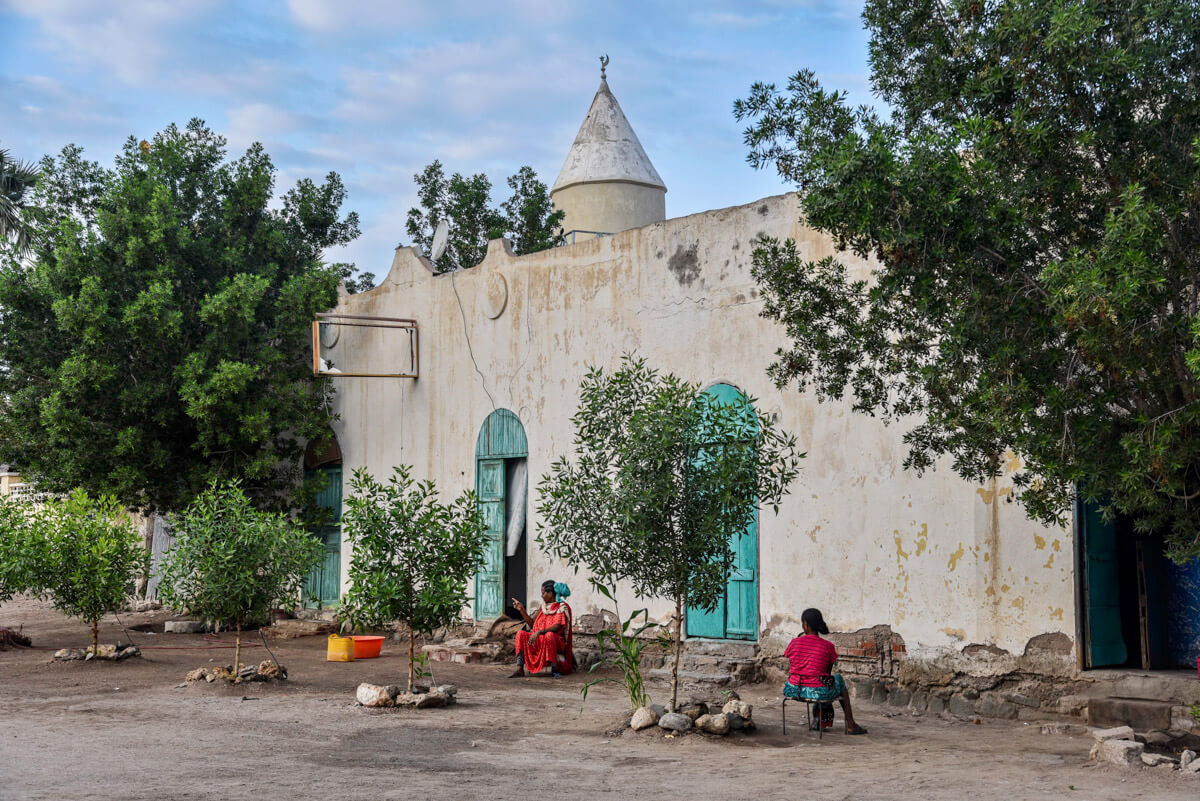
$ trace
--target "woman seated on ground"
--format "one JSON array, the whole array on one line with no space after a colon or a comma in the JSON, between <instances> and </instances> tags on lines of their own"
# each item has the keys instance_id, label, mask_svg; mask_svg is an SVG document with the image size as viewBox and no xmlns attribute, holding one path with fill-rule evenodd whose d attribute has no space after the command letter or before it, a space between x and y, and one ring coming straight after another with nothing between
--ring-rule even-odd
<instances>
[{"instance_id":1,"label":"woman seated on ground","mask_svg":"<svg viewBox=\"0 0 1200 801\"><path fill-rule=\"evenodd\" d=\"M574 665L572 638L572 613L570 607L563 599L571 594L567 584L549 580L542 583L542 607L535 617L530 618L521 602L512 599L513 607L533 631L525 630L518 632L516 640L517 668L509 678L521 677L529 673L535 675L564 675L572 672Z\"/></svg>"},{"instance_id":2,"label":"woman seated on ground","mask_svg":"<svg viewBox=\"0 0 1200 801\"><path fill-rule=\"evenodd\" d=\"M866 729L856 724L843 678L840 674L832 673L832 668L838 657L835 646L819 635L828 635L829 630L820 611L814 608L808 608L802 614L803 635L793 639L784 652L790 663L789 681L784 685L784 696L794 699L826 702L839 701L843 710L847 735L862 735L867 733ZM821 725L818 716L817 725Z\"/></svg>"}]
</instances>

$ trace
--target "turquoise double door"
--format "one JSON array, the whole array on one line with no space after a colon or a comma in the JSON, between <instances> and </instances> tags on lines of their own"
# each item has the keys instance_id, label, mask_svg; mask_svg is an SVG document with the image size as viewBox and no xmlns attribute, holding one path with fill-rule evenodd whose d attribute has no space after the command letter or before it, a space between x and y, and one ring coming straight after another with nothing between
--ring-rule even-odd
<instances>
[{"instance_id":1,"label":"turquoise double door","mask_svg":"<svg viewBox=\"0 0 1200 801\"><path fill-rule=\"evenodd\" d=\"M733 567L727 583L725 595L715 609L708 610L689 607L686 611L686 632L689 637L723 639L756 640L758 627L758 519L756 514L753 522L743 530L729 533L729 547L733 554ZM750 411L748 399L736 388L727 384L717 384L704 391L722 403L743 405ZM753 416L747 414L747 426L752 425Z\"/></svg>"}]
</instances>

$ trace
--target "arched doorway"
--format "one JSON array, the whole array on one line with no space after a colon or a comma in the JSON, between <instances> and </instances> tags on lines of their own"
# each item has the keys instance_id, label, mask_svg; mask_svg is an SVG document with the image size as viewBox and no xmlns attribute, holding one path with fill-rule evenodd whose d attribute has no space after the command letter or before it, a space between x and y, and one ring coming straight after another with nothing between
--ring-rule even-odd
<instances>
[{"instance_id":1,"label":"arched doorway","mask_svg":"<svg viewBox=\"0 0 1200 801\"><path fill-rule=\"evenodd\" d=\"M487 527L487 540L483 565L475 576L475 618L481 620L494 618L502 614L510 597L526 602L526 567L527 441L522 424L514 413L500 408L489 415L480 429L476 449L476 492L480 509Z\"/></svg>"},{"instance_id":2,"label":"arched doorway","mask_svg":"<svg viewBox=\"0 0 1200 801\"><path fill-rule=\"evenodd\" d=\"M340 599L340 574L342 494L342 456L338 442L331 432L328 438L308 442L305 453L305 480L316 486L315 505L325 513L319 524L313 526L312 533L322 543L324 550L321 562L306 576L303 589L303 605L312 608L325 608L336 604Z\"/></svg>"},{"instance_id":3,"label":"arched doorway","mask_svg":"<svg viewBox=\"0 0 1200 801\"><path fill-rule=\"evenodd\" d=\"M730 548L734 555L733 568L727 584L725 596L714 610L690 608L686 609L686 632L689 637L752 640L757 640L758 625L757 510L753 522L740 532L730 532ZM754 431L757 424L749 401L741 391L728 384L718 383L706 389L705 393L725 404L737 404L746 407L747 431Z\"/></svg>"}]
</instances>

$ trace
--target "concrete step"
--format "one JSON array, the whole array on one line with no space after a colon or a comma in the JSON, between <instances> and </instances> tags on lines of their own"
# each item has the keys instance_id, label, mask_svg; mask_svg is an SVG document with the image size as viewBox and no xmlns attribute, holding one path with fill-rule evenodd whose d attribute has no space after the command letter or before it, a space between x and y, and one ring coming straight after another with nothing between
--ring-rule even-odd
<instances>
[{"instance_id":1,"label":"concrete step","mask_svg":"<svg viewBox=\"0 0 1200 801\"><path fill-rule=\"evenodd\" d=\"M467 664L487 663L495 661L499 657L500 649L499 644L467 645L454 645L443 643L441 644L430 644L422 646L421 650L433 661Z\"/></svg>"},{"instance_id":2,"label":"concrete step","mask_svg":"<svg viewBox=\"0 0 1200 801\"><path fill-rule=\"evenodd\" d=\"M1090 726L1109 727L1127 725L1140 732L1156 730L1168 730L1171 726L1171 713L1173 704L1168 701L1140 698L1104 697L1088 699L1087 718Z\"/></svg>"},{"instance_id":3,"label":"concrete step","mask_svg":"<svg viewBox=\"0 0 1200 801\"><path fill-rule=\"evenodd\" d=\"M734 659L754 659L758 656L759 648L756 642L729 640L717 640L697 639L693 638L683 641L683 653L687 655L706 656L717 656Z\"/></svg>"},{"instance_id":4,"label":"concrete step","mask_svg":"<svg viewBox=\"0 0 1200 801\"><path fill-rule=\"evenodd\" d=\"M757 663L754 659L742 658L733 658L711 655L681 654L679 664L681 671L719 675L730 675L740 681L747 681L752 679L755 675ZM673 656L668 656L664 661L664 669L669 671L675 662Z\"/></svg>"},{"instance_id":5,"label":"concrete step","mask_svg":"<svg viewBox=\"0 0 1200 801\"><path fill-rule=\"evenodd\" d=\"M692 670L679 670L678 677L681 684L723 686L733 684L735 676L729 673L716 673ZM656 668L649 672L649 678L671 682L671 668Z\"/></svg>"}]
</instances>

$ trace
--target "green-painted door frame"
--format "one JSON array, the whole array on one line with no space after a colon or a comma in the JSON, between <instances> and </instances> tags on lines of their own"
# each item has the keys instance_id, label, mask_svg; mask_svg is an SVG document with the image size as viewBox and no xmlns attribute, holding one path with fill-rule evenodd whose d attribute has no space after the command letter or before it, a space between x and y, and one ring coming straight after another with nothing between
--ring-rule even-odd
<instances>
[{"instance_id":1,"label":"green-painted door frame","mask_svg":"<svg viewBox=\"0 0 1200 801\"><path fill-rule=\"evenodd\" d=\"M758 631L758 516L756 511L753 522L742 531L730 533L730 546L734 559L725 595L714 609L708 610L690 607L686 611L686 632L689 637L724 639L756 640ZM744 404L750 409L749 401L741 391L729 384L715 384L704 391L725 404Z\"/></svg>"},{"instance_id":2,"label":"green-painted door frame","mask_svg":"<svg viewBox=\"0 0 1200 801\"><path fill-rule=\"evenodd\" d=\"M504 585L507 506L507 492L506 459L527 458L527 441L523 427L515 414L504 408L491 413L481 427L476 446L476 492L481 513L484 517L487 533L483 565L476 574L474 612L476 620L492 619L502 614L504 609Z\"/></svg>"},{"instance_id":3,"label":"green-painted door frame","mask_svg":"<svg viewBox=\"0 0 1200 801\"><path fill-rule=\"evenodd\" d=\"M1104 520L1101 506L1079 498L1076 508L1083 564L1082 589L1086 647L1084 653L1085 668L1124 665L1128 658L1121 618L1115 522Z\"/></svg>"},{"instance_id":4,"label":"green-painted door frame","mask_svg":"<svg viewBox=\"0 0 1200 801\"><path fill-rule=\"evenodd\" d=\"M320 476L326 481L316 497L317 506L330 512L327 521L312 532L322 543L324 552L321 562L306 577L303 590L303 602L306 607L323 608L336 605L340 598L341 515L342 511L342 467L338 465L325 466L306 472L306 480Z\"/></svg>"}]
</instances>

